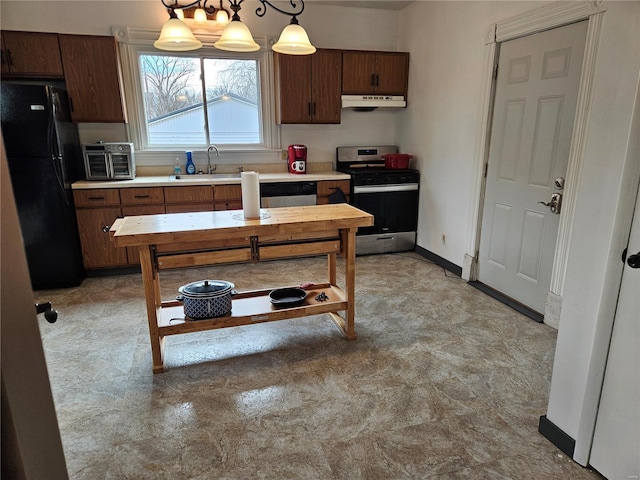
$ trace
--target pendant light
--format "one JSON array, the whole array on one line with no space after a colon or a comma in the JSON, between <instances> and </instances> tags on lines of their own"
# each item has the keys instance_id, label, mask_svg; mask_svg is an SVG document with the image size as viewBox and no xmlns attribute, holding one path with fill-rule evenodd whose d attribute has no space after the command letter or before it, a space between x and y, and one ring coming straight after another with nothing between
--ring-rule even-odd
<instances>
[{"instance_id":1,"label":"pendant light","mask_svg":"<svg viewBox=\"0 0 640 480\"><path fill-rule=\"evenodd\" d=\"M175 51L188 51L198 49L202 47L202 42L195 38L190 28L182 21L178 19L174 9L170 9L170 19L163 25L160 36L154 43L155 47L162 50Z\"/></svg>"},{"instance_id":2,"label":"pendant light","mask_svg":"<svg viewBox=\"0 0 640 480\"><path fill-rule=\"evenodd\" d=\"M193 24L200 26L206 25L208 20L215 18L216 25L222 26L226 25L219 40L214 43L215 47L222 50L240 52L251 52L259 50L260 46L254 40L248 27L242 23L238 14L241 4L246 0L229 0L230 10L234 12L230 22L228 12L224 9L220 0L220 9L208 4L211 0L195 0L181 5L178 0L172 0L173 3L166 3L170 0L161 0L162 4L167 8L170 14L170 18L163 26L160 36L154 44L157 49L173 51L186 51L198 49L202 46L202 42L195 38L188 25L178 17L184 18L188 13L189 18L193 18ZM307 33L298 23L297 16L304 12L304 0L290 0L291 5L295 11L291 12L278 8L268 0L258 0L260 5L255 12L257 16L262 17L266 14L267 6L285 15L292 17L289 25L282 31L277 43L272 46L273 50L282 54L297 55L306 55L314 53L316 49L310 42Z\"/></svg>"},{"instance_id":3,"label":"pendant light","mask_svg":"<svg viewBox=\"0 0 640 480\"><path fill-rule=\"evenodd\" d=\"M271 47L275 52L292 55L307 55L315 53L316 49L310 42L307 34L303 27L299 26L296 16L293 16L290 23L282 32L277 42Z\"/></svg>"},{"instance_id":4,"label":"pendant light","mask_svg":"<svg viewBox=\"0 0 640 480\"><path fill-rule=\"evenodd\" d=\"M241 2L234 1L230 1L230 8L234 13L230 21L225 28L220 38L214 45L216 48L227 51L244 52L250 52L259 50L260 46L255 42L249 29L246 25L242 23L238 14Z\"/></svg>"},{"instance_id":5,"label":"pendant light","mask_svg":"<svg viewBox=\"0 0 640 480\"><path fill-rule=\"evenodd\" d=\"M222 26L226 26L229 22L229 12L223 8L223 0L220 0L220 6L218 10L216 11L215 20L217 24L218 25Z\"/></svg>"},{"instance_id":6,"label":"pendant light","mask_svg":"<svg viewBox=\"0 0 640 480\"><path fill-rule=\"evenodd\" d=\"M207 20L208 20L206 11L202 8L199 5L198 8L195 10L193 19L195 24L202 25L206 24Z\"/></svg>"},{"instance_id":7,"label":"pendant light","mask_svg":"<svg viewBox=\"0 0 640 480\"><path fill-rule=\"evenodd\" d=\"M260 46L255 42L248 27L238 19L232 19L225 28L219 40L213 44L215 47L222 50L240 52L250 52L259 50Z\"/></svg>"}]
</instances>

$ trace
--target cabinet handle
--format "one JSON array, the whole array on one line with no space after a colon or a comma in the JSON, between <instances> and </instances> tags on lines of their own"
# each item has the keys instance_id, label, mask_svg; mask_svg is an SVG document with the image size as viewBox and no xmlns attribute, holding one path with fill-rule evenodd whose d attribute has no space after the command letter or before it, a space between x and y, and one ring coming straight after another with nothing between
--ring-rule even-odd
<instances>
[{"instance_id":1,"label":"cabinet handle","mask_svg":"<svg viewBox=\"0 0 640 480\"><path fill-rule=\"evenodd\" d=\"M93 197L88 197L89 200L103 200L106 198L103 196L99 197L95 197L91 196Z\"/></svg>"},{"instance_id":2,"label":"cabinet handle","mask_svg":"<svg viewBox=\"0 0 640 480\"><path fill-rule=\"evenodd\" d=\"M312 105L310 101L308 104L308 115L311 116L312 114Z\"/></svg>"},{"instance_id":3,"label":"cabinet handle","mask_svg":"<svg viewBox=\"0 0 640 480\"><path fill-rule=\"evenodd\" d=\"M12 66L13 64L12 55L10 49L6 49L7 59L7 61L8 65Z\"/></svg>"},{"instance_id":4,"label":"cabinet handle","mask_svg":"<svg viewBox=\"0 0 640 480\"><path fill-rule=\"evenodd\" d=\"M150 195L135 195L134 198L140 199L145 198L150 198Z\"/></svg>"},{"instance_id":5,"label":"cabinet handle","mask_svg":"<svg viewBox=\"0 0 640 480\"><path fill-rule=\"evenodd\" d=\"M379 76L377 73L375 76L375 86L379 86Z\"/></svg>"},{"instance_id":6,"label":"cabinet handle","mask_svg":"<svg viewBox=\"0 0 640 480\"><path fill-rule=\"evenodd\" d=\"M105 225L101 227L101 231L106 234L110 232L109 231L111 227L110 225Z\"/></svg>"},{"instance_id":7,"label":"cabinet handle","mask_svg":"<svg viewBox=\"0 0 640 480\"><path fill-rule=\"evenodd\" d=\"M376 75L374 72L372 75L371 73L371 78L370 82L371 86L375 86L375 79Z\"/></svg>"},{"instance_id":8,"label":"cabinet handle","mask_svg":"<svg viewBox=\"0 0 640 480\"><path fill-rule=\"evenodd\" d=\"M316 113L316 104L317 103L313 102L313 111L312 113L315 117Z\"/></svg>"}]
</instances>

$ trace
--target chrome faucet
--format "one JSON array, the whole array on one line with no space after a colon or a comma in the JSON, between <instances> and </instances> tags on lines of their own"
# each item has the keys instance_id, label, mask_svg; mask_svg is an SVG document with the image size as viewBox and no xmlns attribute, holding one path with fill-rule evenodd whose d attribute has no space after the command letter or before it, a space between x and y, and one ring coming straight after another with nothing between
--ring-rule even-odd
<instances>
[{"instance_id":1,"label":"chrome faucet","mask_svg":"<svg viewBox=\"0 0 640 480\"><path fill-rule=\"evenodd\" d=\"M217 168L217 164L215 164L212 168L210 154L212 150L215 150L216 154L216 158L220 156L218 149L215 145L210 145L207 150L208 165L207 172L208 174L212 174Z\"/></svg>"}]
</instances>

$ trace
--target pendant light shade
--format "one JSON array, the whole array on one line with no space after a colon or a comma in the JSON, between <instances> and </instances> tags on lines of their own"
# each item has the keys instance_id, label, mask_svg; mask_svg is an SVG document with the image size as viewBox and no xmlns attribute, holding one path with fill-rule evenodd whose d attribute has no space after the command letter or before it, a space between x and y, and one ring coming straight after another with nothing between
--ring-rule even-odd
<instances>
[{"instance_id":1,"label":"pendant light shade","mask_svg":"<svg viewBox=\"0 0 640 480\"><path fill-rule=\"evenodd\" d=\"M282 32L277 42L272 47L273 51L284 54L295 55L306 55L313 54L317 49L311 44L305 29L295 22L288 25Z\"/></svg>"},{"instance_id":2,"label":"pendant light shade","mask_svg":"<svg viewBox=\"0 0 640 480\"><path fill-rule=\"evenodd\" d=\"M203 8L197 8L194 13L194 17L193 18L195 23L205 25L208 19L207 14Z\"/></svg>"},{"instance_id":3,"label":"pendant light shade","mask_svg":"<svg viewBox=\"0 0 640 480\"><path fill-rule=\"evenodd\" d=\"M222 50L240 52L250 52L259 50L260 46L255 42L247 26L243 24L240 20L232 20L225 28L219 40L213 44L215 47Z\"/></svg>"},{"instance_id":4,"label":"pendant light shade","mask_svg":"<svg viewBox=\"0 0 640 480\"><path fill-rule=\"evenodd\" d=\"M217 10L215 19L217 24L223 26L227 25L229 22L229 16L227 12L223 9L222 8L218 10Z\"/></svg>"},{"instance_id":5,"label":"pendant light shade","mask_svg":"<svg viewBox=\"0 0 640 480\"><path fill-rule=\"evenodd\" d=\"M155 47L161 50L174 51L188 51L201 48L202 42L195 38L189 27L183 22L176 17L172 17L163 25L160 36L154 43Z\"/></svg>"}]
</instances>

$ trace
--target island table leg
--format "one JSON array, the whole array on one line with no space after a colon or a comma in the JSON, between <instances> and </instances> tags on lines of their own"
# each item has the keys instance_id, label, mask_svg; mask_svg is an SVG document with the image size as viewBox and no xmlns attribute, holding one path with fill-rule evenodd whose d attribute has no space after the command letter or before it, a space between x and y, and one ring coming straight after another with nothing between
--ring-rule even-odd
<instances>
[{"instance_id":1,"label":"island table leg","mask_svg":"<svg viewBox=\"0 0 640 480\"><path fill-rule=\"evenodd\" d=\"M164 338L160 337L158 325L158 310L161 304L160 285L158 271L154 268L152 246L140 246L139 250L142 278L144 287L150 339L153 364L153 373L160 373L165 371L163 362L164 350Z\"/></svg>"},{"instance_id":2,"label":"island table leg","mask_svg":"<svg viewBox=\"0 0 640 480\"><path fill-rule=\"evenodd\" d=\"M345 278L345 283L347 300L346 323L346 332L347 338L351 340L357 338L355 331L355 261L356 229L348 229L343 238L345 239L345 249L344 254L346 267Z\"/></svg>"}]
</instances>

